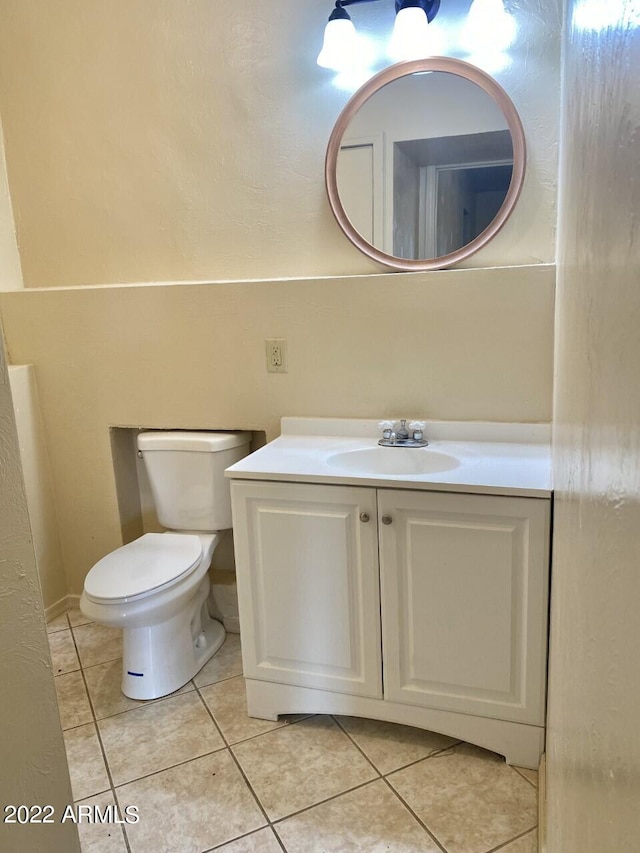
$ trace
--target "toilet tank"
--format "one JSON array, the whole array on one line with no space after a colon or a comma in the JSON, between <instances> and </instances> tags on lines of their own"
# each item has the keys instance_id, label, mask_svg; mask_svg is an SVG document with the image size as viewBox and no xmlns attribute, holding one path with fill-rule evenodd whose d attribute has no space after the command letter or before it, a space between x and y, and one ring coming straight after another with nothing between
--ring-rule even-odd
<instances>
[{"instance_id":1,"label":"toilet tank","mask_svg":"<svg viewBox=\"0 0 640 853\"><path fill-rule=\"evenodd\" d=\"M229 481L224 478L224 470L248 454L251 437L251 432L214 432L155 431L138 433L137 445L148 475L158 519L161 525L169 530L214 531L231 528L232 524Z\"/></svg>"}]
</instances>

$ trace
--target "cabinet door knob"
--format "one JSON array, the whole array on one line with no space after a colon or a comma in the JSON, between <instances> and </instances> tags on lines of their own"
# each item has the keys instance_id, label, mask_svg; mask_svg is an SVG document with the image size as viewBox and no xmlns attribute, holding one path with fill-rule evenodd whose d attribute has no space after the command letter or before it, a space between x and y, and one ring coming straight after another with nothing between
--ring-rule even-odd
<instances>
[{"instance_id":1,"label":"cabinet door knob","mask_svg":"<svg viewBox=\"0 0 640 853\"><path fill-rule=\"evenodd\" d=\"M386 514L382 516L382 523L386 525L390 525L392 522L392 516Z\"/></svg>"},{"instance_id":2,"label":"cabinet door knob","mask_svg":"<svg viewBox=\"0 0 640 853\"><path fill-rule=\"evenodd\" d=\"M359 516L360 520L360 521L364 523L369 522L370 518L370 517L369 513L365 512L361 512Z\"/></svg>"}]
</instances>

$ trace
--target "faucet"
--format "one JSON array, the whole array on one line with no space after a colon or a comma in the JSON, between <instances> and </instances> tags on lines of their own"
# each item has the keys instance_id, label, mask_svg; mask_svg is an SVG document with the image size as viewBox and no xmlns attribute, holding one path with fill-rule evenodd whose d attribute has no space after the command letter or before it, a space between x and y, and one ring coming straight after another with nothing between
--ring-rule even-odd
<instances>
[{"instance_id":1,"label":"faucet","mask_svg":"<svg viewBox=\"0 0 640 853\"><path fill-rule=\"evenodd\" d=\"M397 447L418 448L427 446L428 442L424 437L424 422L416 421L410 422L408 430L406 419L401 419L398 428L393 421L384 421L380 422L379 426L382 430L382 437L378 443L380 446L389 447Z\"/></svg>"}]
</instances>

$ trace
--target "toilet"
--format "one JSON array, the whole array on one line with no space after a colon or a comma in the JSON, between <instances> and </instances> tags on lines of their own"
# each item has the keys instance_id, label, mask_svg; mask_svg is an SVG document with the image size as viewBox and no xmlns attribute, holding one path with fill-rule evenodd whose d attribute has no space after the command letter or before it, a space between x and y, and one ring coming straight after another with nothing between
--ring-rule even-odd
<instances>
[{"instance_id":1,"label":"toilet","mask_svg":"<svg viewBox=\"0 0 640 853\"><path fill-rule=\"evenodd\" d=\"M92 567L85 580L79 607L84 615L97 623L123 629L123 662L122 693L133 699L155 699L175 691L188 682L219 649L225 638L225 628L209 615L207 602L210 586L208 570L222 531L232 527L230 489L223 470L249 454L250 432L229 432L147 431L137 436L138 455L142 458L149 480L159 523L168 530L162 533L148 533L108 554Z\"/></svg>"}]
</instances>

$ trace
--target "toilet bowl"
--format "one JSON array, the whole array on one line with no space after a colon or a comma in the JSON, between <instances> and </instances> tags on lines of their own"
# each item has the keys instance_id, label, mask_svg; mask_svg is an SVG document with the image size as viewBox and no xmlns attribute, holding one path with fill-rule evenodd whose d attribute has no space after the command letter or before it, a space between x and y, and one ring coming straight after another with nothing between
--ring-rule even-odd
<instances>
[{"instance_id":1,"label":"toilet bowl","mask_svg":"<svg viewBox=\"0 0 640 853\"><path fill-rule=\"evenodd\" d=\"M95 622L123 630L123 662L122 693L133 699L155 699L173 692L188 682L220 648L225 638L225 628L209 615L207 603L210 587L208 570L222 530L231 526L229 486L224 479L224 469L248 453L250 433L231 433L145 432L138 435L138 447L146 466L160 521L167 526L178 521L183 527L179 530L175 526L163 533L148 533L108 554L92 567L85 580L80 606L83 613Z\"/></svg>"},{"instance_id":2,"label":"toilet bowl","mask_svg":"<svg viewBox=\"0 0 640 853\"><path fill-rule=\"evenodd\" d=\"M109 554L95 565L87 576L80 604L82 612L93 621L123 630L123 667L122 692L133 699L153 699L175 691L188 682L217 651L226 638L223 626L209 616L207 605L210 583L207 571L219 538L218 534L191 535L170 533L156 534L150 533Z\"/></svg>"}]
</instances>

